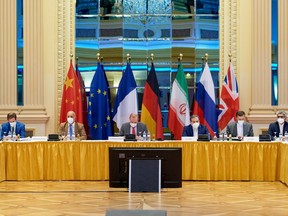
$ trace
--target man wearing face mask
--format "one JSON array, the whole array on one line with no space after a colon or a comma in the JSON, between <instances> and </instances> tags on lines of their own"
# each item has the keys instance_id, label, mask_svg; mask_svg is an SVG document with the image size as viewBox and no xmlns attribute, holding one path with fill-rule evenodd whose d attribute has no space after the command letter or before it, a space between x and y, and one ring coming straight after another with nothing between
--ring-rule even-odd
<instances>
[{"instance_id":1,"label":"man wearing face mask","mask_svg":"<svg viewBox=\"0 0 288 216\"><path fill-rule=\"evenodd\" d=\"M17 121L17 117L16 113L12 113L12 112L7 114L7 118L8 122L2 124L1 138L6 139L12 138L14 136L16 141L19 138L24 138L26 133L25 128L25 124L21 123L22 122Z\"/></svg>"},{"instance_id":2,"label":"man wearing face mask","mask_svg":"<svg viewBox=\"0 0 288 216\"><path fill-rule=\"evenodd\" d=\"M208 130L206 126L201 124L200 125L199 116L197 115L192 115L190 118L190 125L184 127L184 129L182 134L183 138L185 136L192 136L198 138L198 134L208 134Z\"/></svg>"},{"instance_id":3,"label":"man wearing face mask","mask_svg":"<svg viewBox=\"0 0 288 216\"><path fill-rule=\"evenodd\" d=\"M144 131L147 135L148 131L147 127L144 123L138 122L138 114L132 113L129 117L129 122L123 124L120 129L119 134L120 136L124 136L128 134L135 134L136 138L137 139L138 139L142 136L143 136Z\"/></svg>"},{"instance_id":4,"label":"man wearing face mask","mask_svg":"<svg viewBox=\"0 0 288 216\"><path fill-rule=\"evenodd\" d=\"M284 138L285 132L288 132L288 124L286 120L287 116L286 112L284 111L278 111L277 114L277 121L273 123L270 124L268 130L268 134L270 134L271 138L279 137L279 134L283 136Z\"/></svg>"},{"instance_id":5,"label":"man wearing face mask","mask_svg":"<svg viewBox=\"0 0 288 216\"><path fill-rule=\"evenodd\" d=\"M244 136L247 137L255 136L254 135L253 128L252 124L245 121L245 112L243 111L237 111L236 114L236 122L232 122L227 125L226 132L229 137L231 133L232 138L233 137L238 137L238 139L242 140Z\"/></svg>"},{"instance_id":6,"label":"man wearing face mask","mask_svg":"<svg viewBox=\"0 0 288 216\"><path fill-rule=\"evenodd\" d=\"M84 126L83 124L77 122L76 119L76 115L74 111L69 111L67 114L67 121L60 124L59 130L59 134L62 135L63 139L70 140L80 139L81 140L86 140L87 138L87 137Z\"/></svg>"}]
</instances>

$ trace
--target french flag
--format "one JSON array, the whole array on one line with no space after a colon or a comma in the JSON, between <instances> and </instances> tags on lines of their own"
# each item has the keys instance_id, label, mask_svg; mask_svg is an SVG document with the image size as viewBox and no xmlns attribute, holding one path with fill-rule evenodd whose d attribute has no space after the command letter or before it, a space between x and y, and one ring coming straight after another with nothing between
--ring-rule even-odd
<instances>
[{"instance_id":1,"label":"french flag","mask_svg":"<svg viewBox=\"0 0 288 216\"><path fill-rule=\"evenodd\" d=\"M113 111L113 119L116 123L118 128L120 129L123 123L125 123L129 121L129 117L131 113L138 113L138 103L136 86L136 82L129 62L127 65L125 71L122 76L121 80L119 84L118 91L116 97L116 99Z\"/></svg>"},{"instance_id":2,"label":"french flag","mask_svg":"<svg viewBox=\"0 0 288 216\"><path fill-rule=\"evenodd\" d=\"M215 91L214 84L210 70L207 62L206 61L204 69L200 78L200 80L197 86L196 97L195 97L193 113L194 114L198 115L200 119L200 123L205 125L210 133L211 137L215 137L215 133L218 134L217 117L217 112L215 98Z\"/></svg>"}]
</instances>

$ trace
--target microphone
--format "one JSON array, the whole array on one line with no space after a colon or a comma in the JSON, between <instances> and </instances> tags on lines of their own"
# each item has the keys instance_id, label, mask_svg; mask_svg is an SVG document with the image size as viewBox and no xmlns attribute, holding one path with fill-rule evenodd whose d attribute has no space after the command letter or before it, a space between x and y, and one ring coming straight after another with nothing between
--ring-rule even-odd
<instances>
[{"instance_id":1,"label":"microphone","mask_svg":"<svg viewBox=\"0 0 288 216\"><path fill-rule=\"evenodd\" d=\"M13 138L14 131L14 127L11 127L11 138Z\"/></svg>"}]
</instances>

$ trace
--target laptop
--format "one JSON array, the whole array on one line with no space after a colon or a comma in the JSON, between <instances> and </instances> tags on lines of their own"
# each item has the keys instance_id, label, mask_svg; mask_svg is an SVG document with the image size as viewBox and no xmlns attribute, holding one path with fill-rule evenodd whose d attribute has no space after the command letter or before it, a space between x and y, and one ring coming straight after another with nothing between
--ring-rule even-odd
<instances>
[{"instance_id":1,"label":"laptop","mask_svg":"<svg viewBox=\"0 0 288 216\"><path fill-rule=\"evenodd\" d=\"M129 134L125 135L124 141L137 141L136 136L135 134Z\"/></svg>"},{"instance_id":2,"label":"laptop","mask_svg":"<svg viewBox=\"0 0 288 216\"><path fill-rule=\"evenodd\" d=\"M210 137L209 134L198 134L198 138L197 141L210 141Z\"/></svg>"},{"instance_id":3,"label":"laptop","mask_svg":"<svg viewBox=\"0 0 288 216\"><path fill-rule=\"evenodd\" d=\"M263 134L259 135L259 139L260 143L261 141L266 142L270 142L271 140L271 138L270 134Z\"/></svg>"}]
</instances>

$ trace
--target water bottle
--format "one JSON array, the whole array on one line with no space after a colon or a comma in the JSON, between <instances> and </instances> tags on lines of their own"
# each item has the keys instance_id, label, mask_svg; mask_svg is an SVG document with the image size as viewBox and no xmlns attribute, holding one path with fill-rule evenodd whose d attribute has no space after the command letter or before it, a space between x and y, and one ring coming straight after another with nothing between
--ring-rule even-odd
<instances>
[{"instance_id":1,"label":"water bottle","mask_svg":"<svg viewBox=\"0 0 288 216\"><path fill-rule=\"evenodd\" d=\"M149 131L147 132L146 141L150 141L150 135Z\"/></svg>"},{"instance_id":2,"label":"water bottle","mask_svg":"<svg viewBox=\"0 0 288 216\"><path fill-rule=\"evenodd\" d=\"M288 132L286 130L284 135L285 137L285 142L288 142Z\"/></svg>"},{"instance_id":3,"label":"water bottle","mask_svg":"<svg viewBox=\"0 0 288 216\"><path fill-rule=\"evenodd\" d=\"M146 141L147 137L145 130L142 135L143 142L144 141Z\"/></svg>"}]
</instances>

